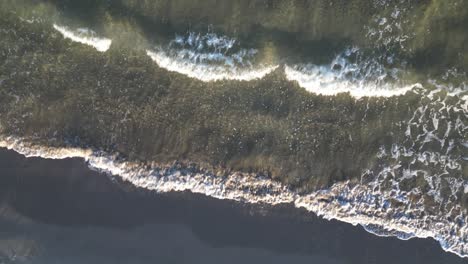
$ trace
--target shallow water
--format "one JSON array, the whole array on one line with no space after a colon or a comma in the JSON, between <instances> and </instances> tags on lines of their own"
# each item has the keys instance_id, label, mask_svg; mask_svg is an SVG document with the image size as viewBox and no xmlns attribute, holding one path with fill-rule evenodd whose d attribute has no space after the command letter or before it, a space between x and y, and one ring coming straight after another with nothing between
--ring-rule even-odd
<instances>
[{"instance_id":1,"label":"shallow water","mask_svg":"<svg viewBox=\"0 0 468 264\"><path fill-rule=\"evenodd\" d=\"M2 209L0 219L0 255L6 263L215 263L221 261L227 263L322 263L331 264L360 263L465 263L459 257L441 250L437 243L430 240L414 239L403 241L393 238L382 238L369 234L361 228L318 218L314 215L287 205L276 206L253 206L227 201L221 201L189 193L171 193L162 195L135 188L88 169L81 159L49 160L37 158L25 158L13 152L1 149L0 156Z\"/></svg>"}]
</instances>

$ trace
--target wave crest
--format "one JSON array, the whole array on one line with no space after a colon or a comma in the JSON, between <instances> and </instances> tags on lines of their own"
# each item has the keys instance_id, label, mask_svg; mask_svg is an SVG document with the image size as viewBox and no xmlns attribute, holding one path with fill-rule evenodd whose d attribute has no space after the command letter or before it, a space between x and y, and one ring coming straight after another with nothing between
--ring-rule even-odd
<instances>
[{"instance_id":1,"label":"wave crest","mask_svg":"<svg viewBox=\"0 0 468 264\"><path fill-rule=\"evenodd\" d=\"M66 38L70 39L73 41L77 42L94 47L97 50L101 52L106 52L110 47L112 43L111 39L97 37L96 33L94 31L84 28L80 28L74 31L64 26L60 26L55 24L54 23L53 28L62 34Z\"/></svg>"},{"instance_id":2,"label":"wave crest","mask_svg":"<svg viewBox=\"0 0 468 264\"><path fill-rule=\"evenodd\" d=\"M406 84L401 81L402 70L391 66L394 62L394 57L368 58L357 48L348 48L336 56L329 65L301 64L290 66L286 65L285 70L286 78L291 81L297 81L300 86L311 92L324 95L335 95L341 93L350 93L351 96L358 98L366 96L374 96L389 97L403 94L417 87L422 88L421 84L417 83L411 84ZM384 66L384 63L389 65L390 67Z\"/></svg>"},{"instance_id":3,"label":"wave crest","mask_svg":"<svg viewBox=\"0 0 468 264\"><path fill-rule=\"evenodd\" d=\"M255 57L259 51L255 49L246 49L241 47L236 39L230 38L226 36L220 36L211 32L204 34L190 32L185 35L178 35L165 47L158 47L152 50L147 50L147 55L161 67L171 71L180 73L193 78L207 82L221 80L240 80L247 81L261 78L275 70L279 66L275 65L258 65L254 66Z\"/></svg>"}]
</instances>

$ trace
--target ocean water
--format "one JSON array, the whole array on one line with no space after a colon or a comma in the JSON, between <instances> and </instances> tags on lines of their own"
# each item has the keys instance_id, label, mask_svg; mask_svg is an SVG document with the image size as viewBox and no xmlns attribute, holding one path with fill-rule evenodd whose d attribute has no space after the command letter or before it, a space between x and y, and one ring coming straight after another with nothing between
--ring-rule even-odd
<instances>
[{"instance_id":1,"label":"ocean water","mask_svg":"<svg viewBox=\"0 0 468 264\"><path fill-rule=\"evenodd\" d=\"M467 5L463 0L422 2L409 0L393 1L352 0L346 3L338 1L266 1L244 0L234 3L191 1L20 1L0 0L0 147L27 157L23 162L52 159L51 167L73 160L84 174L111 178L106 188L126 188L125 193L141 192L163 197L179 195L225 207L247 208L263 220L279 221L278 228L289 225L291 219L276 220L272 214L318 216L351 230L365 231L368 238L403 245L427 243L440 245L439 253L427 252L416 256L413 263L445 258L450 253L455 264L468 255L468 80L466 74L468 50ZM375 252L336 258L323 247L303 256L300 250L289 256L268 248L258 251L249 246L220 252L180 225L159 226L152 224L148 230L171 229L181 233L183 249L195 244L202 250L227 254L240 250L261 258L298 257L297 261L341 263L386 263L381 250L373 246ZM84 236L83 241L93 241L109 234L89 215L90 223L68 219L65 203L44 214L33 211L41 207L31 203L32 216L19 212L18 219L33 217L30 223L35 235L27 243L59 246L47 240L38 239L50 228L52 233L74 235L68 225L90 226L97 229ZM214 215L200 207L200 217L215 218L230 214L228 209ZM131 239L147 227L139 227L133 231L116 235L121 239ZM324 222L314 218L298 225L305 230ZM316 244L297 235L290 243ZM139 211L135 220L141 225L149 212ZM399 262L412 260L408 247ZM104 193L95 200L108 201L114 194ZM134 253L139 257L158 257L145 251ZM348 235L336 233L330 241L337 241ZM17 230L22 228L17 221L6 222ZM9 178L21 180L14 169ZM63 171L65 179L74 175L72 171ZM226 234L223 241L230 241L235 234ZM38 186L46 175L39 171ZM178 262L174 252L166 257ZM151 197L150 202L164 204Z\"/></svg>"}]
</instances>

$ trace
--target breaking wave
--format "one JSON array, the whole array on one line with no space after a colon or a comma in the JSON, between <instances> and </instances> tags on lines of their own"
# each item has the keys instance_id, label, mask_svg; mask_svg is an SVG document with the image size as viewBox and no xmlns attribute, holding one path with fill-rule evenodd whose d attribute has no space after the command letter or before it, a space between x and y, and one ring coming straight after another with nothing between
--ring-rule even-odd
<instances>
[{"instance_id":1,"label":"breaking wave","mask_svg":"<svg viewBox=\"0 0 468 264\"><path fill-rule=\"evenodd\" d=\"M348 93L357 98L368 96L375 96L388 97L405 94L408 91L421 86L419 83L410 84L406 84L400 81L401 70L397 68L387 68L382 63L375 59L365 58L360 50L356 48L350 48L337 55L329 65L301 64L290 66L285 65L285 73L288 80L293 81L297 81L300 86L311 92L324 95L335 95L341 93ZM386 62L390 64L393 62L391 57L386 57Z\"/></svg>"},{"instance_id":2,"label":"breaking wave","mask_svg":"<svg viewBox=\"0 0 468 264\"><path fill-rule=\"evenodd\" d=\"M224 66L214 66L203 64L199 64L183 59L183 57L172 57L162 50L158 51L152 51L148 50L147 54L161 67L171 71L180 73L192 78L207 82L221 80L235 80L248 81L261 78L275 70L279 66L269 66L253 70L245 69L231 68Z\"/></svg>"},{"instance_id":3,"label":"breaking wave","mask_svg":"<svg viewBox=\"0 0 468 264\"><path fill-rule=\"evenodd\" d=\"M320 66L308 64L306 65L296 66L292 67L288 66L285 67L285 73L289 81L297 81L300 86L313 93L324 95L336 95L342 93L348 93L352 96L358 98L369 96L370 97L388 97L402 95L414 88L421 87L419 84L415 84L403 86L398 86L390 84L379 85L378 82L373 83L366 80L355 81L349 80L343 76L341 72L335 72L327 66Z\"/></svg>"},{"instance_id":4,"label":"breaking wave","mask_svg":"<svg viewBox=\"0 0 468 264\"><path fill-rule=\"evenodd\" d=\"M62 34L66 38L70 39L73 41L88 45L93 47L100 52L106 52L110 47L112 43L112 39L102 38L98 37L95 32L86 28L80 28L76 30L72 30L67 27L54 24L53 28Z\"/></svg>"},{"instance_id":5,"label":"breaking wave","mask_svg":"<svg viewBox=\"0 0 468 264\"><path fill-rule=\"evenodd\" d=\"M191 32L184 36L178 35L164 48L158 47L153 50L147 50L147 54L161 67L171 71L176 72L207 82L221 80L242 80L247 81L261 78L275 70L279 66L275 65L271 66L260 65L254 66L255 55L259 52L255 49L244 49L239 46L236 40L225 36L219 36L214 33L209 33L202 35Z\"/></svg>"},{"instance_id":6,"label":"breaking wave","mask_svg":"<svg viewBox=\"0 0 468 264\"><path fill-rule=\"evenodd\" d=\"M262 78L277 69L280 65L273 65L267 66L255 63L257 51L256 49L242 49L234 39L210 33L203 35L191 33L185 36L177 36L164 48L158 47L152 50L147 50L147 55L161 67L171 71L180 73L192 78L207 82L221 80L242 80L247 81ZM335 95L341 93L348 93L357 98L368 96L374 96L389 97L403 94L415 88L421 88L420 83L406 84L401 80L402 70L395 67L390 68L386 67L380 62L374 59L364 58L363 54L358 48L348 48L334 58L330 65L300 64L290 66L284 64L284 74L289 81L296 81L302 87L310 92L325 95ZM393 59L389 57L385 61L391 64Z\"/></svg>"},{"instance_id":7,"label":"breaking wave","mask_svg":"<svg viewBox=\"0 0 468 264\"><path fill-rule=\"evenodd\" d=\"M237 40L226 36L220 36L214 33L202 34L191 32L184 35L177 35L168 45L146 50L147 55L160 67L206 82L222 80L233 80L248 81L262 78L277 69L281 65L267 65L257 62L259 50L242 48ZM329 65L318 65L307 63L292 65L284 65L284 74L288 80L295 81L309 92L325 95L336 95L342 93L348 93L352 96L358 98L367 96L376 97L390 97L404 94L414 88L421 88L420 83L405 83L401 80L402 70L395 67L387 67L380 61L364 57L362 52L357 48L348 48L336 56ZM108 51L113 40L97 37L95 32L82 28L75 31L53 24L54 28L65 37L77 42L92 46L101 52ZM388 64L393 64L393 58L388 57L384 60Z\"/></svg>"}]
</instances>

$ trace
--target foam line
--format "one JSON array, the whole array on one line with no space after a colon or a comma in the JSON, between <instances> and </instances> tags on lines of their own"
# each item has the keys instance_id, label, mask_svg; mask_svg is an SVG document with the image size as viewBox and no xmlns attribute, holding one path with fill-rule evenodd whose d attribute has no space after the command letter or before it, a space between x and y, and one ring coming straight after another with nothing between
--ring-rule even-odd
<instances>
[{"instance_id":1,"label":"foam line","mask_svg":"<svg viewBox=\"0 0 468 264\"><path fill-rule=\"evenodd\" d=\"M97 51L104 52L110 48L112 41L111 39L97 37L95 33L89 29L81 28L75 31L73 31L66 27L53 24L53 28L62 34L65 38L70 39L73 41L94 47Z\"/></svg>"},{"instance_id":2,"label":"foam line","mask_svg":"<svg viewBox=\"0 0 468 264\"><path fill-rule=\"evenodd\" d=\"M291 81L297 81L300 86L313 93L324 95L336 95L340 93L350 93L350 95L357 98L366 97L389 97L402 95L416 87L421 87L421 84L415 84L403 86L400 86L392 84L383 84L376 82L363 80L357 81L350 80L343 78L325 66L310 65L307 69L298 69L298 67L285 65L285 74L287 79Z\"/></svg>"},{"instance_id":3,"label":"foam line","mask_svg":"<svg viewBox=\"0 0 468 264\"><path fill-rule=\"evenodd\" d=\"M240 68L227 67L223 65L213 65L198 63L178 57L173 57L163 51L153 51L147 50L147 55L161 67L171 71L180 73L192 78L194 78L206 82L221 80L235 80L248 81L262 78L279 67L277 65L271 66L264 66L257 69L252 69L248 68L244 69Z\"/></svg>"},{"instance_id":4,"label":"foam line","mask_svg":"<svg viewBox=\"0 0 468 264\"><path fill-rule=\"evenodd\" d=\"M414 237L426 238L431 237L438 241L444 250L454 253L462 257L468 257L468 227L451 221L444 215L428 215L418 216L418 207L405 206L392 208L389 201L399 199L403 204L408 202L404 195L393 190L388 191L372 188L380 183L377 177L374 182L367 184L352 184L348 182L337 183L327 189L301 195L278 182L254 174L234 173L226 177L217 177L208 173L196 173L154 163L149 167L133 162L117 161L115 156L89 149L71 148L54 148L35 145L14 137L6 137L0 140L0 147L11 149L27 157L39 157L51 159L60 159L74 157L84 159L90 167L117 176L139 187L160 192L187 191L204 194L219 199L226 199L250 203L261 203L273 205L287 203L293 204L297 207L304 208L326 219L335 219L355 225L362 225L371 233L382 236L395 236L405 240ZM457 220L466 222L467 217L461 213Z\"/></svg>"}]
</instances>

